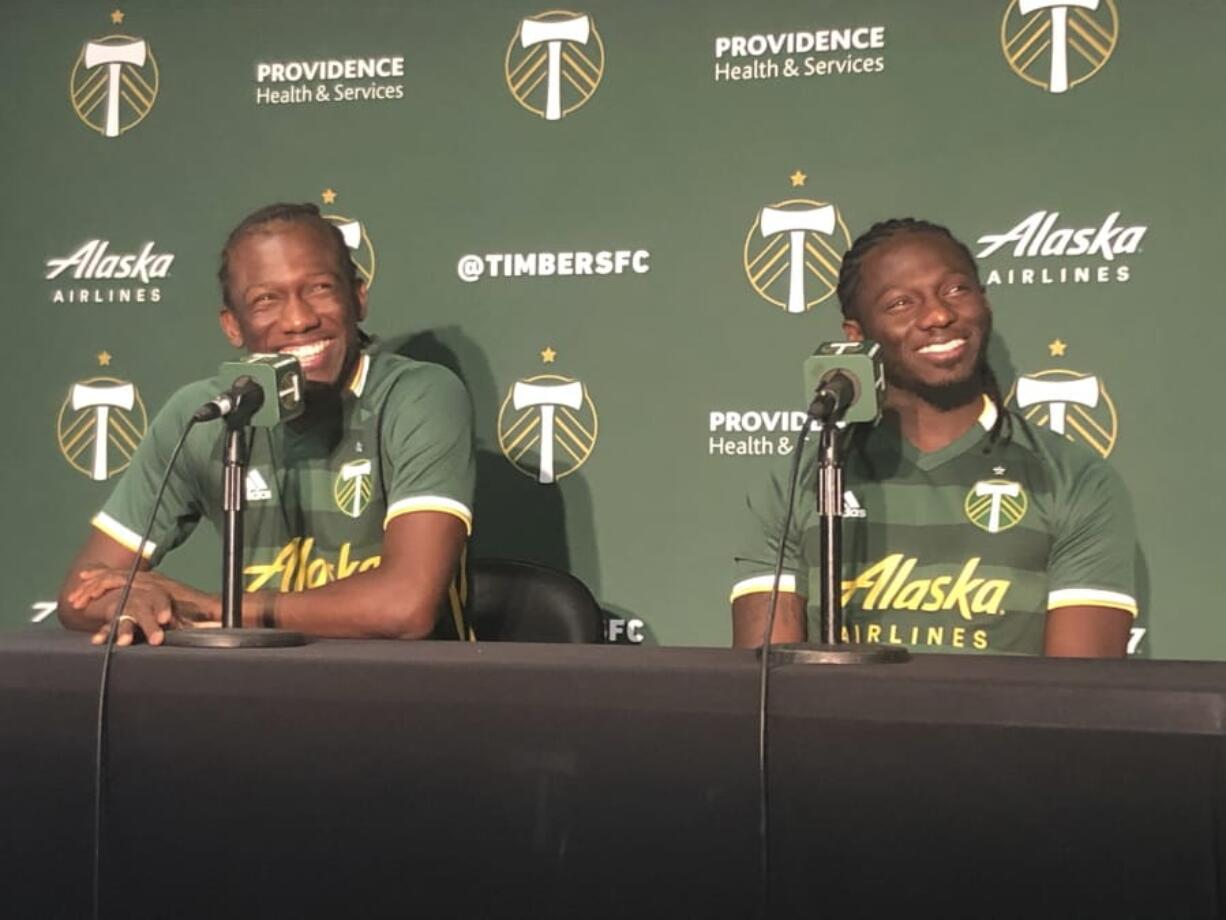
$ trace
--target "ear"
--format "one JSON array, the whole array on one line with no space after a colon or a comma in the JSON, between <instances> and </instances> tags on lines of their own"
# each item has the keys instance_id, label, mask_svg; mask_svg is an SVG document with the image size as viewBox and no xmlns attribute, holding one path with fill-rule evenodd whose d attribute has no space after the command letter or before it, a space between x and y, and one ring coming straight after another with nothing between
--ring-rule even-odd
<instances>
[{"instance_id":1,"label":"ear","mask_svg":"<svg viewBox=\"0 0 1226 920\"><path fill-rule=\"evenodd\" d=\"M366 319L367 311L367 288L365 282L358 282L355 293L355 299L357 306L357 321L361 322Z\"/></svg>"},{"instance_id":2,"label":"ear","mask_svg":"<svg viewBox=\"0 0 1226 920\"><path fill-rule=\"evenodd\" d=\"M241 349L244 345L244 339L240 325L232 310L223 306L219 312L219 322L223 333L232 346Z\"/></svg>"},{"instance_id":3,"label":"ear","mask_svg":"<svg viewBox=\"0 0 1226 920\"><path fill-rule=\"evenodd\" d=\"M844 333L849 341L858 342L862 341L866 338L863 332L862 328L857 320L848 318L843 320L842 327Z\"/></svg>"}]
</instances>

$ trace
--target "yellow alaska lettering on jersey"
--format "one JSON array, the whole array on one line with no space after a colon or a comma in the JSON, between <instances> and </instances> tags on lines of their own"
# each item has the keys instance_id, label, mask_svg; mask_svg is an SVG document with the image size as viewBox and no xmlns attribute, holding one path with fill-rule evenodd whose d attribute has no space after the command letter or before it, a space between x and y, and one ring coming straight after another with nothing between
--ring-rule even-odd
<instances>
[{"instance_id":1,"label":"yellow alaska lettering on jersey","mask_svg":"<svg viewBox=\"0 0 1226 920\"><path fill-rule=\"evenodd\" d=\"M313 557L315 542L313 537L302 538L296 537L279 550L272 562L265 564L252 564L245 567L244 574L250 578L245 591L254 592L270 586L281 592L300 591L321 586L333 581L346 578L355 573L378 567L382 556L375 555L362 559L352 558L352 545L348 542L341 545L335 564L321 557Z\"/></svg>"},{"instance_id":2,"label":"yellow alaska lettering on jersey","mask_svg":"<svg viewBox=\"0 0 1226 920\"><path fill-rule=\"evenodd\" d=\"M975 576L982 557L971 557L957 574L909 580L920 560L898 553L890 555L871 565L853 579L843 581L843 604L848 605L860 591L865 592L860 606L863 611L915 611L936 612L956 610L964 620L971 620L973 614L1001 615L1005 596L1012 583L1004 579L989 579Z\"/></svg>"}]
</instances>

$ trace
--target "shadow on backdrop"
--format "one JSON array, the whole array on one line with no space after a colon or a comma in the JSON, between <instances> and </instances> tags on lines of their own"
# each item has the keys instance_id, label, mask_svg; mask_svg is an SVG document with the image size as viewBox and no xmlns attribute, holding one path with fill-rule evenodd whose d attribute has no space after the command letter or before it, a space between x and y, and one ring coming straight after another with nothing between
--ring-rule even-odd
<instances>
[{"instance_id":1,"label":"shadow on backdrop","mask_svg":"<svg viewBox=\"0 0 1226 920\"><path fill-rule=\"evenodd\" d=\"M487 359L481 348L454 325L385 339L385 347L403 356L439 364L453 371L467 387L474 407L474 429L476 441L476 485L474 503L474 528L470 549L471 558L510 558L534 562L575 574L600 599L600 573L590 492L585 481L577 473L553 485L542 485L507 461L497 444L496 415L503 396L495 382Z\"/></svg>"}]
</instances>

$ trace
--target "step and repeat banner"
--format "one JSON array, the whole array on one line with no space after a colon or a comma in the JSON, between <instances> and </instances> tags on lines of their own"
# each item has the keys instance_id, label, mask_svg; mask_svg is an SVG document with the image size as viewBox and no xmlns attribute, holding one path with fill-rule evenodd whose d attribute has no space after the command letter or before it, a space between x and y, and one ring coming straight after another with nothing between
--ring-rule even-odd
<instances>
[{"instance_id":1,"label":"step and repeat banner","mask_svg":"<svg viewBox=\"0 0 1226 920\"><path fill-rule=\"evenodd\" d=\"M6 321L5 624L48 623L59 578L156 411L173 390L234 356L218 329L217 257L228 230L253 208L276 201L314 201L340 227L371 293L367 329L399 352L452 367L473 395L480 456L473 555L528 558L575 572L602 602L614 641L721 646L730 640L728 596L745 492L788 453L804 408L800 364L820 341L840 337L834 284L843 251L874 220L911 215L947 224L976 253L996 316L990 359L1016 410L1103 455L1125 479L1137 511L1140 615L1132 651L1153 657L1226 658L1218 381L1224 298L1216 279L1223 244L1226 5L1222 0L759 0L609 0L571 9L484 0L114 4L10 2L3 25ZM174 575L216 588L220 568L217 536L201 532L167 564Z\"/></svg>"}]
</instances>

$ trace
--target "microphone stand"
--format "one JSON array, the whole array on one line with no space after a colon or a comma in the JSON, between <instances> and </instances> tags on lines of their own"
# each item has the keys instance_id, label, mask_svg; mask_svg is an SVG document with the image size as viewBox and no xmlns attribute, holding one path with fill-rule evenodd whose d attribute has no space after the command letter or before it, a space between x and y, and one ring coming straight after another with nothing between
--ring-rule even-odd
<instances>
[{"instance_id":1,"label":"microphone stand","mask_svg":"<svg viewBox=\"0 0 1226 920\"><path fill-rule=\"evenodd\" d=\"M843 642L842 567L843 480L844 459L841 433L833 419L827 419L819 427L819 455L816 497L819 522L821 577L820 643L786 643L770 646L771 659L781 663L837 664L878 664L907 662L912 657L905 647L890 645L850 643Z\"/></svg>"},{"instance_id":2,"label":"microphone stand","mask_svg":"<svg viewBox=\"0 0 1226 920\"><path fill-rule=\"evenodd\" d=\"M202 648L259 648L297 646L307 643L303 633L272 628L242 628L243 490L248 459L247 442L247 425L251 412L236 411L225 417L226 430L223 460L223 501L224 521L222 539L222 618L220 628L204 627L166 630L165 641L168 645Z\"/></svg>"}]
</instances>

